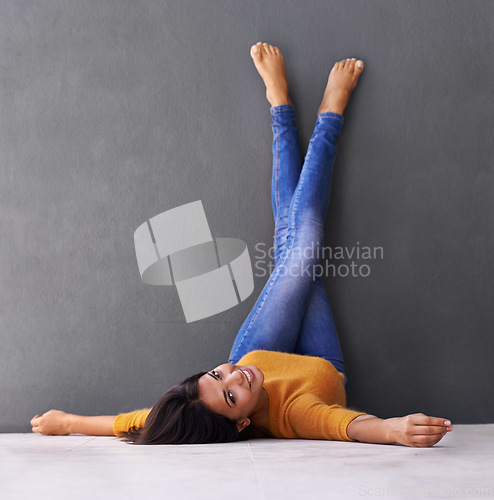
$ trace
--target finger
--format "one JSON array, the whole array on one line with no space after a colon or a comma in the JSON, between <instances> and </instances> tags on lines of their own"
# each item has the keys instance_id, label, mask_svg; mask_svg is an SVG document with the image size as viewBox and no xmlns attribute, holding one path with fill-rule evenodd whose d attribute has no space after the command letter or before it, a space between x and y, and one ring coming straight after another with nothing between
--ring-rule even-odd
<instances>
[{"instance_id":1,"label":"finger","mask_svg":"<svg viewBox=\"0 0 494 500\"><path fill-rule=\"evenodd\" d=\"M448 427L436 425L416 425L414 428L412 433L415 435L427 435L440 434L444 434L448 431Z\"/></svg>"},{"instance_id":2,"label":"finger","mask_svg":"<svg viewBox=\"0 0 494 500\"><path fill-rule=\"evenodd\" d=\"M412 422L419 425L436 425L450 427L451 425L451 421L447 419L438 417L433 417L425 415L421 413L413 414L412 413L411 418Z\"/></svg>"},{"instance_id":3,"label":"finger","mask_svg":"<svg viewBox=\"0 0 494 500\"><path fill-rule=\"evenodd\" d=\"M428 433L416 432L418 433L412 435L410 439L423 438L428 438L430 439L441 438L447 434L447 430L443 429L442 431L432 433Z\"/></svg>"}]
</instances>

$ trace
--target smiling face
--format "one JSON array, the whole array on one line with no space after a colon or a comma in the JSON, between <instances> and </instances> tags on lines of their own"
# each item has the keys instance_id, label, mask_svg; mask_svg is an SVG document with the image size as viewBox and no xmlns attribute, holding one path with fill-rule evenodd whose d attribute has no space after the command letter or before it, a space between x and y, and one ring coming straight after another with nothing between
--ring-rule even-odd
<instances>
[{"instance_id":1,"label":"smiling face","mask_svg":"<svg viewBox=\"0 0 494 500\"><path fill-rule=\"evenodd\" d=\"M263 387L264 375L260 369L254 366L244 366L229 364L221 364L198 379L199 397L211 411L237 421L237 427L240 431L251 423L249 418L259 411L263 403Z\"/></svg>"}]
</instances>

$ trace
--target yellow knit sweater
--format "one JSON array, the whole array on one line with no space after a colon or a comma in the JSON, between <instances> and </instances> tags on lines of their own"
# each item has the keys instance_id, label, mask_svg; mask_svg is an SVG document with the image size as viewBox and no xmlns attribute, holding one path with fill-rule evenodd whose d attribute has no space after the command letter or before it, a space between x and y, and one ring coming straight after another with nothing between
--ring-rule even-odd
<instances>
[{"instance_id":1,"label":"yellow knit sweater","mask_svg":"<svg viewBox=\"0 0 494 500\"><path fill-rule=\"evenodd\" d=\"M239 360L238 365L252 365L258 367L264 374L263 386L269 397L268 423L271 434L277 438L296 438L353 441L347 434L347 427L354 418L367 413L346 409L346 395L343 383L344 377L329 361L318 357L273 351L257 350L248 353ZM134 426L143 427L151 408L147 408L128 413L119 414L115 419L113 429L116 436Z\"/></svg>"}]
</instances>

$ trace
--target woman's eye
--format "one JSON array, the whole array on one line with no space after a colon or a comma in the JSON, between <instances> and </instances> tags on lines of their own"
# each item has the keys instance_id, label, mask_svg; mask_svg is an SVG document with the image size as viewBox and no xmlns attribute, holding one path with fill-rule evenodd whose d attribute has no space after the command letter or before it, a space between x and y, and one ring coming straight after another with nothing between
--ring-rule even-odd
<instances>
[{"instance_id":1,"label":"woman's eye","mask_svg":"<svg viewBox=\"0 0 494 500\"><path fill-rule=\"evenodd\" d=\"M228 391L229 397L231 401L235 404L235 397L231 391ZM221 378L219 372L215 370L212 371L212 372L215 377Z\"/></svg>"}]
</instances>

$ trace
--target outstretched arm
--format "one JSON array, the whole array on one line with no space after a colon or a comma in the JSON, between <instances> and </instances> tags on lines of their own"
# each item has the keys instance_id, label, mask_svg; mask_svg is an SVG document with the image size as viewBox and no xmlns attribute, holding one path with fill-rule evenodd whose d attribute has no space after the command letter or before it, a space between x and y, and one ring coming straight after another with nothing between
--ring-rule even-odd
<instances>
[{"instance_id":1,"label":"outstretched arm","mask_svg":"<svg viewBox=\"0 0 494 500\"><path fill-rule=\"evenodd\" d=\"M32 432L50 435L65 435L73 433L100 436L114 436L113 425L117 415L93 416L84 416L66 413L62 411L52 409L41 416L37 415L31 419Z\"/></svg>"},{"instance_id":2,"label":"outstretched arm","mask_svg":"<svg viewBox=\"0 0 494 500\"><path fill-rule=\"evenodd\" d=\"M439 442L446 433L452 430L451 422L447 419L428 416L422 413L416 413L400 417L381 419L372 415L361 415L351 421L347 428L347 433L350 438L362 442L381 444L392 444L397 443L413 447L429 447Z\"/></svg>"}]
</instances>

